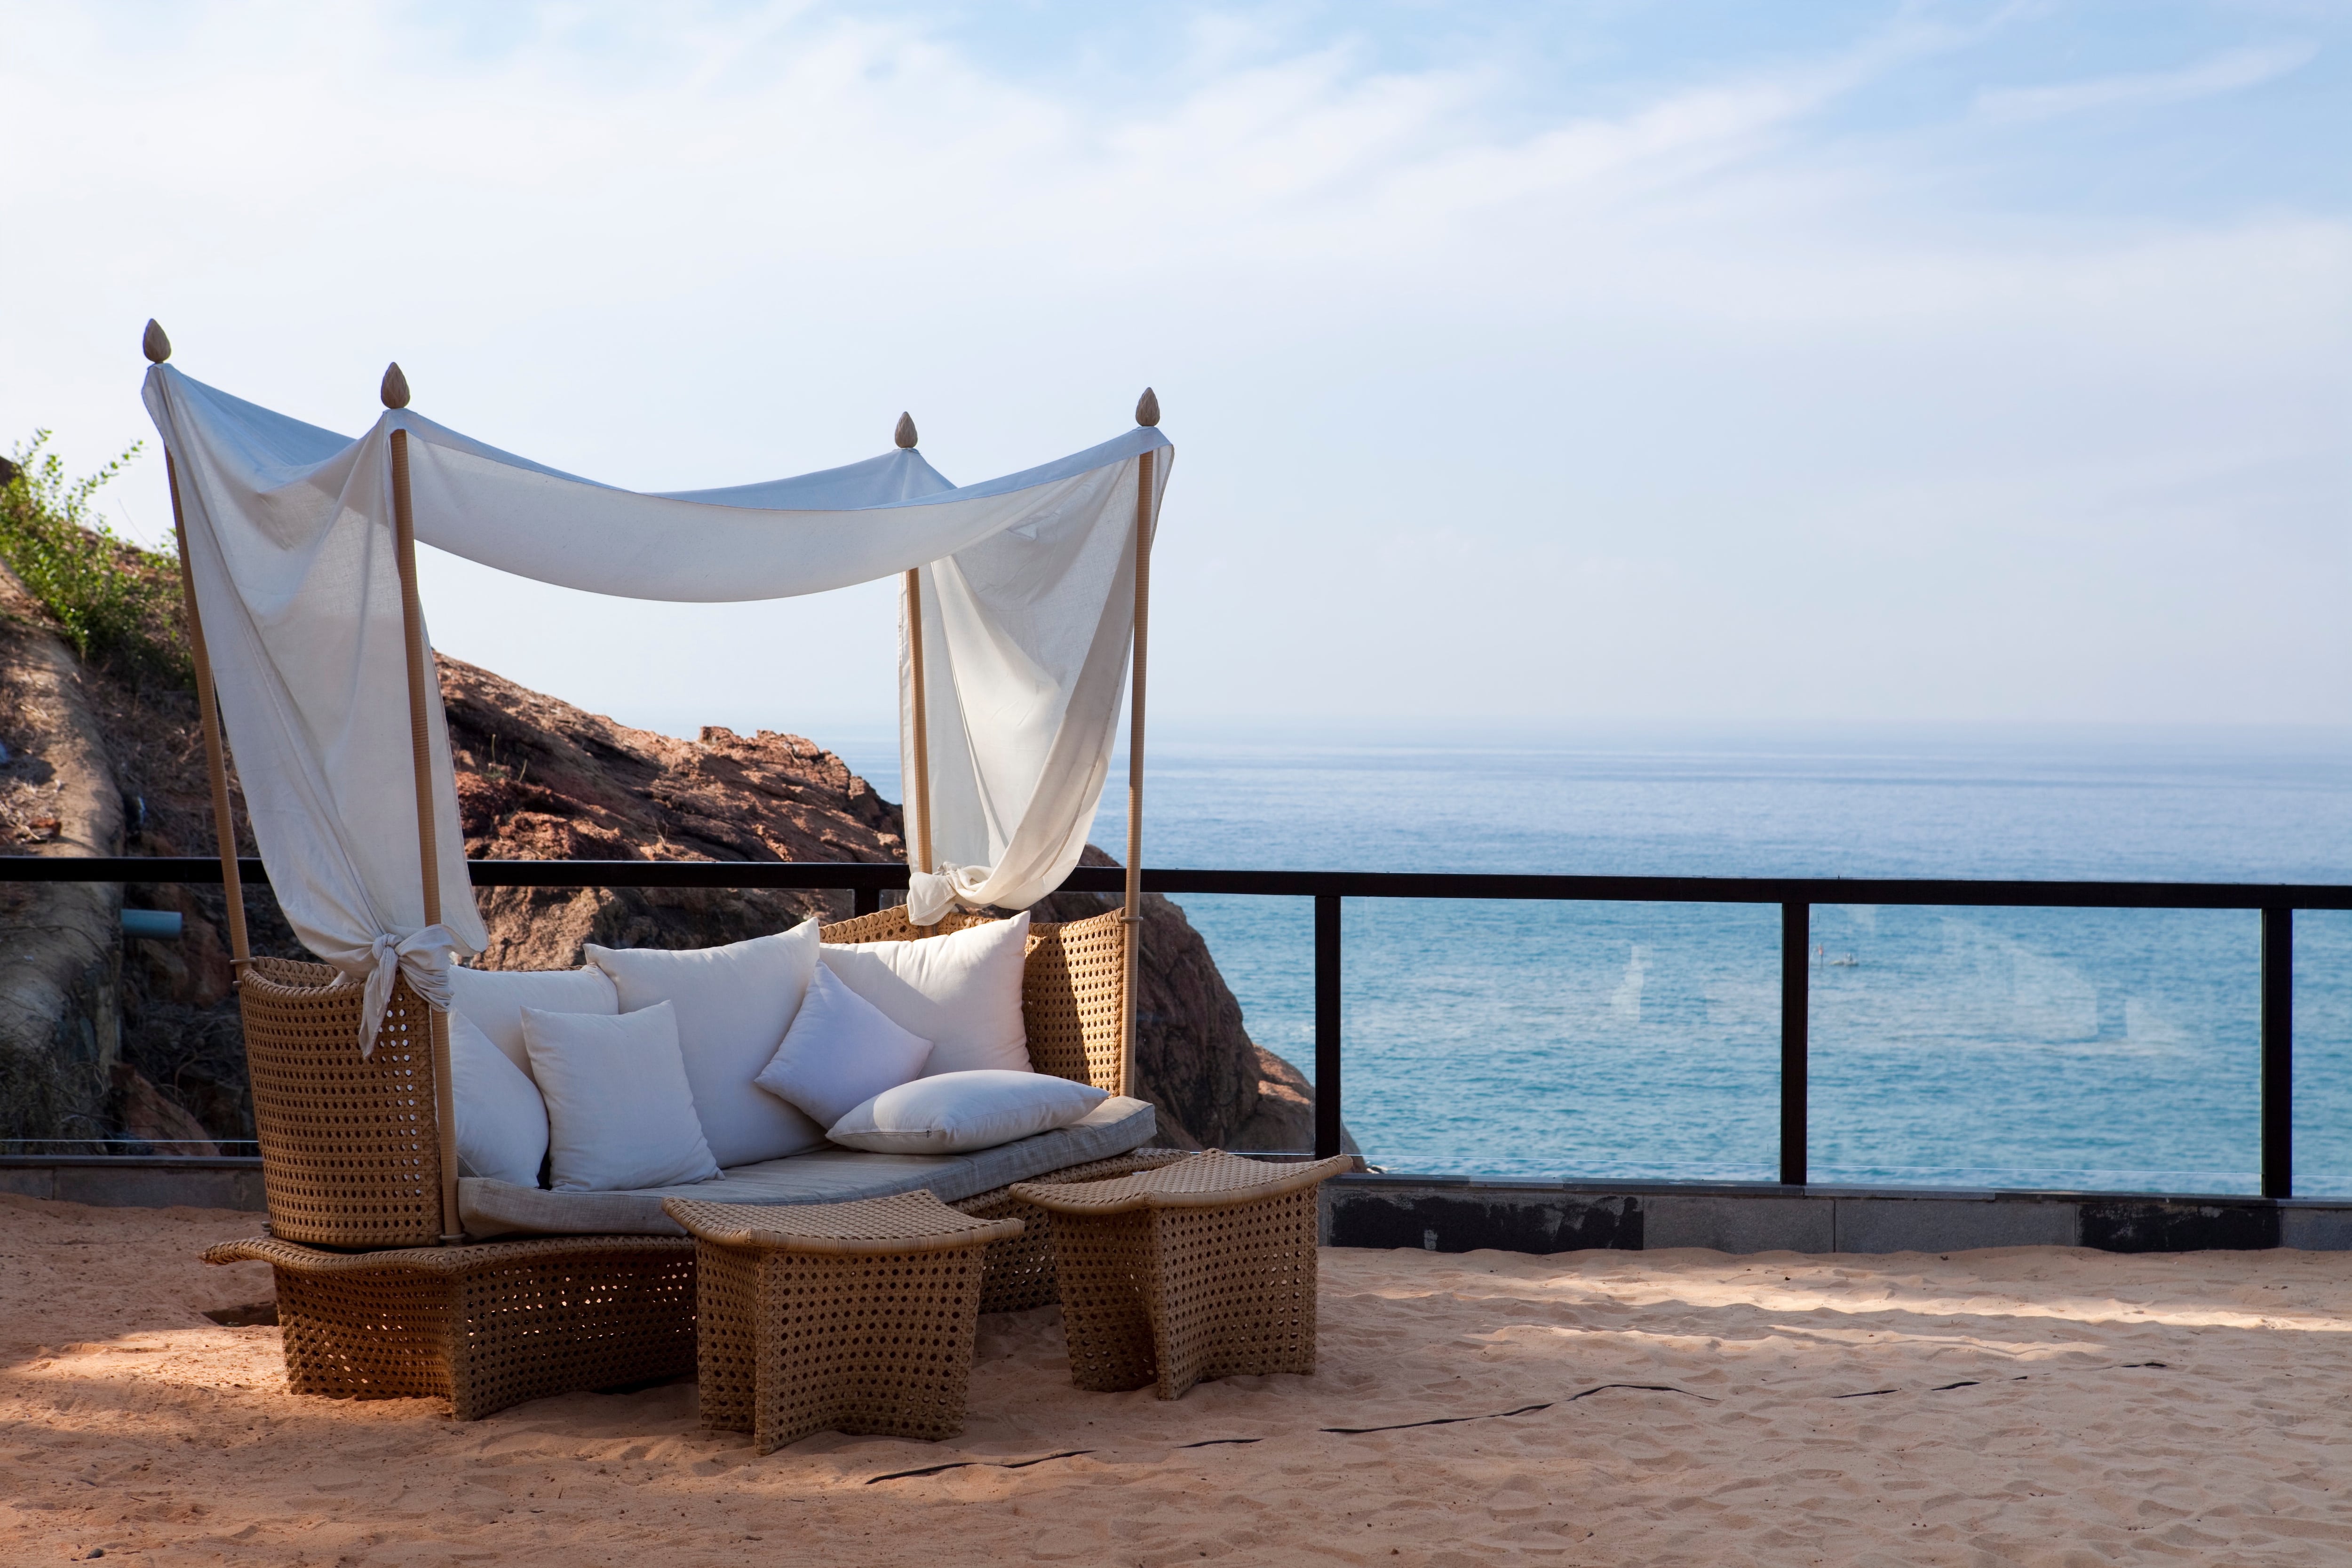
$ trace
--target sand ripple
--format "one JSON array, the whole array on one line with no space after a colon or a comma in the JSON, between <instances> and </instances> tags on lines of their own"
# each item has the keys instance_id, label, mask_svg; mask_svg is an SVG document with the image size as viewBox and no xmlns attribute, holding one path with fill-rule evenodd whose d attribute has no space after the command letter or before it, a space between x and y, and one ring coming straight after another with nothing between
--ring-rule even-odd
<instances>
[{"instance_id":1,"label":"sand ripple","mask_svg":"<svg viewBox=\"0 0 2352 1568\"><path fill-rule=\"evenodd\" d=\"M177 1564L611 1564L1077 1563L2102 1564L2121 1562L2351 1563L2352 1256L2282 1252L2128 1258L2053 1247L1893 1257L1326 1252L1320 1374L1205 1384L1178 1404L1071 1390L1055 1310L984 1320L966 1435L942 1445L824 1435L763 1458L698 1426L691 1385L543 1401L465 1426L435 1402L334 1403L286 1394L275 1329L215 1327L202 1311L268 1298L267 1268L205 1269L201 1247L252 1229L252 1217L203 1211L105 1210L0 1197L0 1561Z\"/></svg>"}]
</instances>

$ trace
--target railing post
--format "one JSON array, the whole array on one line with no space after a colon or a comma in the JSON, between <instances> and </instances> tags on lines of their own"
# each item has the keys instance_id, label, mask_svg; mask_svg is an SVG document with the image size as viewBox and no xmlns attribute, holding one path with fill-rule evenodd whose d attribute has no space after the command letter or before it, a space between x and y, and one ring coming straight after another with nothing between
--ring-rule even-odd
<instances>
[{"instance_id":1,"label":"railing post","mask_svg":"<svg viewBox=\"0 0 2352 1568\"><path fill-rule=\"evenodd\" d=\"M2292 1197L2294 1183L2293 1140L2293 909L2265 906L2261 911L2260 1033L2261 1042L2261 1149L2263 1196L2277 1199Z\"/></svg>"},{"instance_id":2,"label":"railing post","mask_svg":"<svg viewBox=\"0 0 2352 1568\"><path fill-rule=\"evenodd\" d=\"M1810 903L1790 902L1782 904L1780 1181L1784 1184L1799 1186L1806 1184L1808 1132Z\"/></svg>"},{"instance_id":3,"label":"railing post","mask_svg":"<svg viewBox=\"0 0 2352 1568\"><path fill-rule=\"evenodd\" d=\"M881 907L881 889L874 887L860 887L853 889L853 918L878 912Z\"/></svg>"},{"instance_id":4,"label":"railing post","mask_svg":"<svg viewBox=\"0 0 2352 1568\"><path fill-rule=\"evenodd\" d=\"M1341 1018L1342 994L1341 899L1337 895L1315 895L1315 977L1316 1068L1315 1077L1316 1153L1318 1158L1328 1158L1341 1152Z\"/></svg>"}]
</instances>

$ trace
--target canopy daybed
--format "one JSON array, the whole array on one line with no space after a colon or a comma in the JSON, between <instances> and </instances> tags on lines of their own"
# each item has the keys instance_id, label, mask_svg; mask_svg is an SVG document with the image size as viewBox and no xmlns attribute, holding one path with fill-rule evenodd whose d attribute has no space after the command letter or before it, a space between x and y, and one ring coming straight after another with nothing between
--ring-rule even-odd
<instances>
[{"instance_id":1,"label":"canopy daybed","mask_svg":"<svg viewBox=\"0 0 2352 1568\"><path fill-rule=\"evenodd\" d=\"M211 1255L274 1264L296 1388L340 1394L448 1394L465 1416L562 1388L602 1386L691 1366L691 1250L658 1206L666 1192L556 1194L459 1174L448 1024L452 957L487 945L465 860L450 751L416 587L415 542L542 582L622 596L707 602L793 596L896 574L901 581L900 687L910 887L908 905L824 928L826 943L908 940L975 925L988 908L1024 910L1055 889L1078 860L1106 778L1124 688L1131 714L1125 906L1087 922L1032 927L1021 992L1034 1068L1111 1092L1086 1121L963 1158L822 1152L726 1173L693 1194L719 1202L825 1202L923 1187L975 1214L1013 1213L1012 1183L1147 1167L1150 1109L1133 1099L1148 562L1172 449L1147 390L1131 431L1066 458L982 484L954 487L924 460L903 415L893 451L854 465L761 484L650 495L587 481L493 448L415 414L398 365L385 372L379 421L357 440L275 414L185 377L151 321L144 398L165 447L272 1234ZM251 822L278 902L317 964L254 957L242 915L223 735L234 744ZM1053 1299L1043 1224L992 1258L991 1309Z\"/></svg>"}]
</instances>

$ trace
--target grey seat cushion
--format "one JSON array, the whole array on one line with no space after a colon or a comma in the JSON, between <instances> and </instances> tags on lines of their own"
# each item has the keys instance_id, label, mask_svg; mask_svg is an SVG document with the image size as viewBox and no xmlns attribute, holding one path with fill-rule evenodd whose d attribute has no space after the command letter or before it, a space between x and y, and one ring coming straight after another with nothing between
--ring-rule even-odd
<instances>
[{"instance_id":1,"label":"grey seat cushion","mask_svg":"<svg viewBox=\"0 0 2352 1568\"><path fill-rule=\"evenodd\" d=\"M665 1197L678 1196L716 1203L777 1205L844 1202L928 1188L943 1202L951 1202L1071 1166L1126 1152L1148 1142L1157 1129L1151 1105L1141 1100L1112 1096L1076 1123L993 1148L952 1155L889 1154L831 1148L794 1156L730 1168L709 1182L649 1190L557 1192L483 1178L460 1179L460 1212L467 1232L475 1238L510 1235L685 1235L661 1209Z\"/></svg>"}]
</instances>

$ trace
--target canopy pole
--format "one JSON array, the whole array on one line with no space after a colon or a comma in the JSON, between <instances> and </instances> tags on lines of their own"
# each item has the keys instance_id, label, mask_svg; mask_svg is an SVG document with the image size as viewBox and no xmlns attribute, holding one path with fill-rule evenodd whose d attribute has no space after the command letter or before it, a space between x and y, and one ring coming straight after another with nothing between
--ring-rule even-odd
<instances>
[{"instance_id":1,"label":"canopy pole","mask_svg":"<svg viewBox=\"0 0 2352 1568\"><path fill-rule=\"evenodd\" d=\"M193 572L174 459L167 449L166 468L184 599L220 859L234 975L239 975L251 959L231 804L226 778L225 751L217 708L217 699L193 581ZM170 358L171 344L160 324L151 318L142 347L151 363L161 364Z\"/></svg>"},{"instance_id":2,"label":"canopy pole","mask_svg":"<svg viewBox=\"0 0 2352 1568\"><path fill-rule=\"evenodd\" d=\"M909 629L913 778L909 781L908 798L915 817L914 849L916 868L928 873L933 869L932 839L929 794L926 680L922 605L919 568L909 568L905 574L905 589Z\"/></svg>"},{"instance_id":3,"label":"canopy pole","mask_svg":"<svg viewBox=\"0 0 2352 1568\"><path fill-rule=\"evenodd\" d=\"M434 677L431 657L424 634L416 570L407 431L395 428L390 438L391 474L407 673L407 690L425 921L427 926L441 922L441 894L432 782L426 682ZM434 1072L441 1173L442 1245L455 1245L464 1241L457 1204L457 1162L450 1040L446 1014L426 1007ZM397 363L387 367L381 388L382 400L388 410L405 407L411 394Z\"/></svg>"},{"instance_id":4,"label":"canopy pole","mask_svg":"<svg viewBox=\"0 0 2352 1568\"><path fill-rule=\"evenodd\" d=\"M919 568L908 568L904 575L911 672L912 779L908 784L908 802L915 819L909 849L914 868L928 874L934 869L928 754L926 668ZM909 414L903 411L893 437L898 449L913 449L919 434Z\"/></svg>"},{"instance_id":5,"label":"canopy pole","mask_svg":"<svg viewBox=\"0 0 2352 1568\"><path fill-rule=\"evenodd\" d=\"M1148 450L1139 456L1135 531L1135 597L1130 686L1129 773L1123 923L1127 934L1122 1056L1119 1077L1119 1093L1132 1097L1139 1084L1137 1063L1142 927L1140 914L1145 723L1146 667L1154 463L1155 453ZM1157 426L1160 414L1155 392L1147 386L1136 408L1138 426Z\"/></svg>"}]
</instances>

